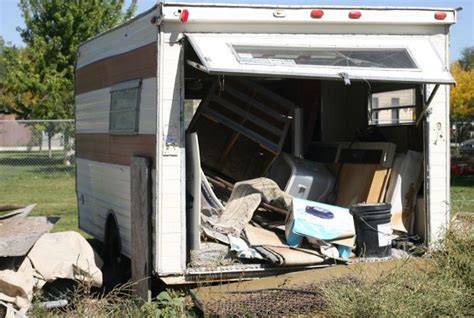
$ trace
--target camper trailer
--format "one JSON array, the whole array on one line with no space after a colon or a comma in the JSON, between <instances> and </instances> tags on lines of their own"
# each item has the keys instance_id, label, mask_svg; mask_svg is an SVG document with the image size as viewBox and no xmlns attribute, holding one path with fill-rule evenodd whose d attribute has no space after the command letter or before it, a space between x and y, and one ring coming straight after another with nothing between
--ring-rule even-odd
<instances>
[{"instance_id":1,"label":"camper trailer","mask_svg":"<svg viewBox=\"0 0 474 318\"><path fill-rule=\"evenodd\" d=\"M229 195L240 183L255 180L270 180L291 197L347 208L356 203L392 203L392 231L418 235L427 247L439 240L449 221L450 202L449 187L449 90L454 81L449 71L449 27L456 22L456 10L444 8L299 6L170 3L162 2L132 19L83 43L78 52L75 75L77 192L80 228L102 242L110 253L131 258L138 246L134 246L133 222L142 217L151 225L142 232L141 240L148 240L152 273L166 282L188 281L196 277L240 277L308 267L327 266L327 262L271 262L265 256L262 260L199 265L191 259L199 251L215 253L221 239L207 227L203 211L227 209ZM149 211L134 217L133 160L138 157L148 161ZM287 225L291 208L263 201L257 208L281 217L279 227ZM331 218L333 212L327 212L322 218Z\"/></svg>"}]
</instances>

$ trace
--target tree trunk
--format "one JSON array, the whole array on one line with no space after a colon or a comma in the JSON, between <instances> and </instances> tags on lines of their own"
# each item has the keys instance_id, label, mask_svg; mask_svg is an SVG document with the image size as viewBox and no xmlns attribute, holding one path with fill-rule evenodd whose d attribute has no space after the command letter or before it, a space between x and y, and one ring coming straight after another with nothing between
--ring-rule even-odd
<instances>
[{"instance_id":1,"label":"tree trunk","mask_svg":"<svg viewBox=\"0 0 474 318\"><path fill-rule=\"evenodd\" d=\"M52 134L50 133L48 133L48 157L51 158L52 158Z\"/></svg>"}]
</instances>

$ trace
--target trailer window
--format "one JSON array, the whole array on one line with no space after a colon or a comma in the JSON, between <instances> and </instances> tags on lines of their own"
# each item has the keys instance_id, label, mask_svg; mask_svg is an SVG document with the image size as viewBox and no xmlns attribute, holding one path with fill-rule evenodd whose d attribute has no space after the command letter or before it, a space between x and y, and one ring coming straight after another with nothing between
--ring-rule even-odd
<instances>
[{"instance_id":1,"label":"trailer window","mask_svg":"<svg viewBox=\"0 0 474 318\"><path fill-rule=\"evenodd\" d=\"M136 133L138 130L138 120L141 84L141 80L133 80L115 84L110 90L111 97L109 123L109 131L113 133Z\"/></svg>"},{"instance_id":2,"label":"trailer window","mask_svg":"<svg viewBox=\"0 0 474 318\"><path fill-rule=\"evenodd\" d=\"M283 47L249 46L245 45L232 45L235 52L240 63L272 65L300 65L323 66L357 67L368 68L386 68L409 69L416 69L417 66L406 49L402 48L392 49L343 49L325 48Z\"/></svg>"},{"instance_id":3,"label":"trailer window","mask_svg":"<svg viewBox=\"0 0 474 318\"><path fill-rule=\"evenodd\" d=\"M380 126L389 125L412 124L416 122L416 88L408 89L372 93L369 104L370 122L371 125L378 125Z\"/></svg>"}]
</instances>

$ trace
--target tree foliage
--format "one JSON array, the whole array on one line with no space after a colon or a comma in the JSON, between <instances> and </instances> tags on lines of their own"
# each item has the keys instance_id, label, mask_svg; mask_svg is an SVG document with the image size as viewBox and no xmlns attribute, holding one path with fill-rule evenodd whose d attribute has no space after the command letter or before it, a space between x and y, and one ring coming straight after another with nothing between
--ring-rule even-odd
<instances>
[{"instance_id":1,"label":"tree foliage","mask_svg":"<svg viewBox=\"0 0 474 318\"><path fill-rule=\"evenodd\" d=\"M77 52L80 43L95 35L121 23L130 18L136 11L136 0L134 0L124 13L124 0L96 0L80 1L58 0L20 0L20 7L26 28L18 29L27 47L23 49L18 49L13 47L5 48L1 58L5 66L6 72L1 82L0 102L23 118L36 118L49 119L72 118L73 114L74 94L74 65Z\"/></svg>"},{"instance_id":2,"label":"tree foliage","mask_svg":"<svg viewBox=\"0 0 474 318\"><path fill-rule=\"evenodd\" d=\"M453 64L451 68L451 72L456 81L456 85L451 88L451 111L452 119L456 121L467 121L474 120L474 47L471 47L464 50L461 59Z\"/></svg>"},{"instance_id":3,"label":"tree foliage","mask_svg":"<svg viewBox=\"0 0 474 318\"><path fill-rule=\"evenodd\" d=\"M461 67L466 71L474 69L474 46L469 47L465 48L464 48L461 55L462 55L461 59L459 61Z\"/></svg>"}]
</instances>

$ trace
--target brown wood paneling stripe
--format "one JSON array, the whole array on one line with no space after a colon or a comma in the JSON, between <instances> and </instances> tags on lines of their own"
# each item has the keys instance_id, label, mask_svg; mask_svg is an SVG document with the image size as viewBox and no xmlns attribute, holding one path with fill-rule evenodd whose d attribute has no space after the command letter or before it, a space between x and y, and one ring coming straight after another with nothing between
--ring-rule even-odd
<instances>
[{"instance_id":1,"label":"brown wood paneling stripe","mask_svg":"<svg viewBox=\"0 0 474 318\"><path fill-rule=\"evenodd\" d=\"M75 85L76 95L79 94L107 87L119 82L132 79L139 78L146 79L144 78L156 77L157 61L157 52L156 41L149 44L125 53L106 58L84 66L76 70L75 81Z\"/></svg>"},{"instance_id":2,"label":"brown wood paneling stripe","mask_svg":"<svg viewBox=\"0 0 474 318\"><path fill-rule=\"evenodd\" d=\"M132 156L141 156L151 158L154 166L156 151L156 136L151 134L127 135L113 135L101 133L90 133L86 134L76 134L76 154L78 158L114 164L125 165L130 166L130 161Z\"/></svg>"}]
</instances>

